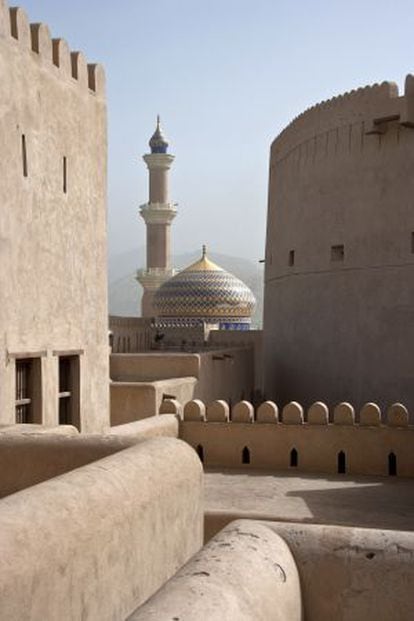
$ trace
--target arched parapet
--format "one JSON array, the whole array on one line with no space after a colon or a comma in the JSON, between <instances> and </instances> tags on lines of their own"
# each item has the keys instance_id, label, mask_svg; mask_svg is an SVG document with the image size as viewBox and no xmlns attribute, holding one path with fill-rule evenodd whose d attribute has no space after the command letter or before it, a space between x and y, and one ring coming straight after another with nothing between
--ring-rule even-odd
<instances>
[{"instance_id":1,"label":"arched parapet","mask_svg":"<svg viewBox=\"0 0 414 621\"><path fill-rule=\"evenodd\" d=\"M379 426L381 423L381 411L378 405L374 403L370 402L364 405L361 409L360 414L360 426Z\"/></svg>"},{"instance_id":2,"label":"arched parapet","mask_svg":"<svg viewBox=\"0 0 414 621\"><path fill-rule=\"evenodd\" d=\"M104 96L105 94L106 81L105 78L105 72L103 66L100 64L95 63L87 65L88 75L88 86L90 90L94 92L99 96Z\"/></svg>"},{"instance_id":3,"label":"arched parapet","mask_svg":"<svg viewBox=\"0 0 414 621\"><path fill-rule=\"evenodd\" d=\"M252 423L254 420L254 409L251 403L245 400L243 400L236 404L232 410L232 421L236 423Z\"/></svg>"},{"instance_id":4,"label":"arched parapet","mask_svg":"<svg viewBox=\"0 0 414 621\"><path fill-rule=\"evenodd\" d=\"M11 7L9 11L10 21L10 32L12 37L18 41L22 48L31 49L31 32L29 20L25 11L19 7Z\"/></svg>"},{"instance_id":5,"label":"arched parapet","mask_svg":"<svg viewBox=\"0 0 414 621\"><path fill-rule=\"evenodd\" d=\"M215 400L207 406L207 422L229 422L229 406L226 401L222 400Z\"/></svg>"},{"instance_id":6,"label":"arched parapet","mask_svg":"<svg viewBox=\"0 0 414 621\"><path fill-rule=\"evenodd\" d=\"M159 410L159 414L174 414L182 418L182 413L183 409L181 405L178 400L174 399L164 399L161 404Z\"/></svg>"},{"instance_id":7,"label":"arched parapet","mask_svg":"<svg viewBox=\"0 0 414 621\"><path fill-rule=\"evenodd\" d=\"M312 404L309 409L307 415L307 420L308 424L313 425L327 425L329 421L329 410L326 404L319 401Z\"/></svg>"},{"instance_id":8,"label":"arched parapet","mask_svg":"<svg viewBox=\"0 0 414 621\"><path fill-rule=\"evenodd\" d=\"M392 427L407 427L409 420L409 414L407 408L403 404L399 403L394 403L388 408L387 413L387 424Z\"/></svg>"},{"instance_id":9,"label":"arched parapet","mask_svg":"<svg viewBox=\"0 0 414 621\"><path fill-rule=\"evenodd\" d=\"M42 23L30 23L31 45L32 51L39 55L39 58L46 63L53 63L52 40L48 26Z\"/></svg>"},{"instance_id":10,"label":"arched parapet","mask_svg":"<svg viewBox=\"0 0 414 621\"><path fill-rule=\"evenodd\" d=\"M346 402L339 403L334 409L334 424L339 425L346 425L350 426L355 424L355 413L354 409L352 405Z\"/></svg>"},{"instance_id":11,"label":"arched parapet","mask_svg":"<svg viewBox=\"0 0 414 621\"><path fill-rule=\"evenodd\" d=\"M279 419L278 406L272 401L264 401L258 408L256 414L256 423L277 423Z\"/></svg>"},{"instance_id":12,"label":"arched parapet","mask_svg":"<svg viewBox=\"0 0 414 621\"><path fill-rule=\"evenodd\" d=\"M88 69L86 60L82 52L78 51L73 51L75 52L71 52L71 74L73 79L77 81L80 87L84 89L88 89L89 80L88 73Z\"/></svg>"},{"instance_id":13,"label":"arched parapet","mask_svg":"<svg viewBox=\"0 0 414 621\"><path fill-rule=\"evenodd\" d=\"M282 423L288 425L299 425L303 424L304 420L303 408L298 402L292 401L283 408L282 413Z\"/></svg>"},{"instance_id":14,"label":"arched parapet","mask_svg":"<svg viewBox=\"0 0 414 621\"><path fill-rule=\"evenodd\" d=\"M195 399L186 403L184 406L183 415L184 421L206 422L206 407L204 403L199 399Z\"/></svg>"}]
</instances>

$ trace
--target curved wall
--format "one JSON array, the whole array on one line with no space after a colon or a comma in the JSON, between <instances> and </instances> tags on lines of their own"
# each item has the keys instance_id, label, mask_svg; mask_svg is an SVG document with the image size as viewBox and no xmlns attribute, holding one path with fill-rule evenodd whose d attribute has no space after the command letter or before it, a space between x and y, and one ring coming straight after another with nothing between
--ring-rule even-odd
<instances>
[{"instance_id":1,"label":"curved wall","mask_svg":"<svg viewBox=\"0 0 414 621\"><path fill-rule=\"evenodd\" d=\"M414 346L414 182L413 77L407 76L404 96L399 97L397 87L390 83L364 88L318 105L302 114L276 138L271 149L266 255L264 316L265 378L266 398L276 398L281 405L294 399L308 406L313 401L321 398L330 405L337 401L350 400L359 408L364 402L374 400L383 407L399 399L412 409L414 405L414 391L412 353Z\"/></svg>"}]
</instances>

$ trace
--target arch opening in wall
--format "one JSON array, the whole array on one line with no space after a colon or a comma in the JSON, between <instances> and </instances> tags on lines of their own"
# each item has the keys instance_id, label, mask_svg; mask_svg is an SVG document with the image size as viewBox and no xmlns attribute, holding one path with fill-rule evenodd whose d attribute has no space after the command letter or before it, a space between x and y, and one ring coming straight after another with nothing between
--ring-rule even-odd
<instances>
[{"instance_id":1,"label":"arch opening in wall","mask_svg":"<svg viewBox=\"0 0 414 621\"><path fill-rule=\"evenodd\" d=\"M396 476L397 474L397 458L394 452L390 452L388 456L388 472L389 476Z\"/></svg>"},{"instance_id":2,"label":"arch opening in wall","mask_svg":"<svg viewBox=\"0 0 414 621\"><path fill-rule=\"evenodd\" d=\"M250 451L248 447L246 446L245 446L242 451L242 464L250 464Z\"/></svg>"},{"instance_id":3,"label":"arch opening in wall","mask_svg":"<svg viewBox=\"0 0 414 621\"><path fill-rule=\"evenodd\" d=\"M340 451L337 456L337 470L338 474L345 474L346 472L346 456L344 451Z\"/></svg>"},{"instance_id":4,"label":"arch opening in wall","mask_svg":"<svg viewBox=\"0 0 414 621\"><path fill-rule=\"evenodd\" d=\"M199 458L202 463L204 463L204 449L202 445L200 444L198 444L196 448L196 451Z\"/></svg>"},{"instance_id":5,"label":"arch opening in wall","mask_svg":"<svg viewBox=\"0 0 414 621\"><path fill-rule=\"evenodd\" d=\"M298 465L298 451L295 449L297 448L292 448L291 452L290 453L290 467L297 467Z\"/></svg>"}]
</instances>

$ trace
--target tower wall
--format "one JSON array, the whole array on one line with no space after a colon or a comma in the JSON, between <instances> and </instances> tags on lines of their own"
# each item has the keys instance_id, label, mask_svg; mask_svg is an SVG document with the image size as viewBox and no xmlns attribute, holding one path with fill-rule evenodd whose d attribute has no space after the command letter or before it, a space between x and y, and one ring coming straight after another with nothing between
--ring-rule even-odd
<instances>
[{"instance_id":1,"label":"tower wall","mask_svg":"<svg viewBox=\"0 0 414 621\"><path fill-rule=\"evenodd\" d=\"M166 168L161 169L161 168L150 169L149 180L149 191L150 203L159 203L163 204L168 203L169 198L168 175L168 169Z\"/></svg>"},{"instance_id":2,"label":"tower wall","mask_svg":"<svg viewBox=\"0 0 414 621\"><path fill-rule=\"evenodd\" d=\"M170 246L170 224L147 224L147 265L151 267L170 269L170 255L171 251Z\"/></svg>"},{"instance_id":3,"label":"tower wall","mask_svg":"<svg viewBox=\"0 0 414 621\"><path fill-rule=\"evenodd\" d=\"M348 399L358 407L372 399L382 405L401 399L410 409L414 409L414 390L412 356L414 348L414 181L413 77L407 76L404 96L399 97L396 85L387 83L361 89L320 104L302 114L277 137L271 147L266 255L264 314L265 382L266 395L283 404L295 398L307 406L320 397L330 405Z\"/></svg>"},{"instance_id":4,"label":"tower wall","mask_svg":"<svg viewBox=\"0 0 414 621\"><path fill-rule=\"evenodd\" d=\"M157 314L153 304L154 296L157 290L163 283L174 275L174 270L171 269L171 260L170 225L177 213L175 205L169 202L168 174L175 157L166 152L168 144L162 135L158 116L156 132L150 140L151 152L143 156L149 172L149 201L140 207L140 213L144 220L147 228L146 245L146 254L147 262L146 269L138 270L137 279L144 290L141 302L141 317L153 317ZM164 140L163 151L157 151L152 142L157 134L159 140Z\"/></svg>"},{"instance_id":5,"label":"tower wall","mask_svg":"<svg viewBox=\"0 0 414 621\"><path fill-rule=\"evenodd\" d=\"M88 65L81 52L71 52L63 39L52 39L45 24L30 24L21 9L10 9L0 0L0 256L1 260L0 281L0 423L15 422L16 359L30 357L40 360L37 390L41 405L36 422L58 424L58 359L63 353L78 356L80 368L80 426L83 431L97 431L109 424L106 255L106 112L103 71L98 65Z\"/></svg>"}]
</instances>

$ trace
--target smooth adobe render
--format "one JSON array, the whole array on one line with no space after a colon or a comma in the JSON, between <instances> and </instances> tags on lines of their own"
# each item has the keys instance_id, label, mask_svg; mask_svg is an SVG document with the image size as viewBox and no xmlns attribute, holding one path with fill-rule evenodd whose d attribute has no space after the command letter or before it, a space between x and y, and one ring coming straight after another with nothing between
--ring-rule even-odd
<instances>
[{"instance_id":1,"label":"smooth adobe render","mask_svg":"<svg viewBox=\"0 0 414 621\"><path fill-rule=\"evenodd\" d=\"M376 401L382 408L400 400L410 409L414 409L414 385L412 379L412 352L414 345L414 294L412 284L414 276L414 107L414 76L406 77L404 94L400 96L396 85L388 82L355 90L312 107L299 116L274 140L271 149L266 250L264 311L265 394L283 404L295 399L307 406L321 398L331 406L340 401L349 401L359 408L367 401Z\"/></svg>"},{"instance_id":2,"label":"smooth adobe render","mask_svg":"<svg viewBox=\"0 0 414 621\"><path fill-rule=\"evenodd\" d=\"M87 64L82 52L71 52L64 39L52 39L45 24L30 24L21 8L8 8L1 2L0 27L1 90L0 95L0 217L1 221L0 320L1 341L0 354L0 424L72 424L84 431L102 431L109 423L107 323L107 287L104 266L106 262L106 108L103 70L99 65Z\"/></svg>"},{"instance_id":3,"label":"smooth adobe render","mask_svg":"<svg viewBox=\"0 0 414 621\"><path fill-rule=\"evenodd\" d=\"M175 276L169 262L169 226L176 208L168 200L167 175L171 159L159 122L145 157L150 173L150 202L141 208L148 232L148 267L139 277L145 289L145 317L109 318L112 331L108 340L106 257L106 113L103 71L98 65L87 65L81 52L71 52L63 39L51 39L45 24L30 24L23 11L0 2L0 197L0 294L0 621L411 621L414 617L414 467L412 411L402 403L409 395L401 378L411 378L404 347L409 347L410 324L407 318L407 343L402 341L403 323L395 322L393 342L382 329L410 312L410 291L392 299L384 293L383 315L378 311L379 293L369 280L376 271L371 265L345 270L351 240L358 241L356 209L346 212L346 201L353 207L352 176L343 185L343 211L335 206L338 223L331 222L323 209L315 211L326 226L315 236L315 268L325 238L332 234L329 258L338 268L326 274L327 290L342 298L338 281L344 268L343 295L361 295L350 286L357 273L377 309L365 319L377 322L352 343L359 356L376 327L390 349L371 350L371 375L378 366L378 399L346 399L338 379L352 387L354 368L345 366L347 317L342 315L341 332L329 332L338 320L322 309L305 297L297 267L301 249L289 210L269 214L266 266L266 318L264 332L247 329L255 301L248 287L210 261L204 248L200 260ZM394 234L399 240L410 223L410 196L405 193L408 177L412 78L408 78L405 98L396 98L393 86L384 85L342 98L325 105L323 114L308 112L291 126L272 150L282 174L272 172L270 194L285 207L308 195L303 186L320 188L319 202L329 182L317 156L291 177L282 168L304 136L322 135L329 150L334 132L339 162L347 162L338 123L356 118L348 132L348 156L356 149L353 125L364 126L358 149L371 153L373 177L360 161L354 170L372 217L372 188L379 184L379 223L371 219L392 260ZM379 265L383 285L391 288L391 266L399 287L406 264ZM276 291L280 273L271 271L284 256L289 266L291 289ZM393 219L385 206L389 186L400 214ZM361 202L361 237L374 248ZM375 354L389 353L387 383ZM340 181L333 154L329 159L335 185ZM274 401L264 397L264 374L267 391L277 395ZM355 322L356 310L348 304L349 322ZM391 356L399 343L402 363ZM306 170L308 165L319 171L317 180ZM377 139L375 151L364 142ZM393 226L385 238L386 218ZM401 172L401 193L394 177ZM388 177L383 157L390 158ZM295 355L300 344L307 355ZM398 146L408 155L405 165ZM322 324L311 314L320 311ZM393 153L402 169L394 168ZM278 229L286 224L286 238Z\"/></svg>"}]
</instances>

